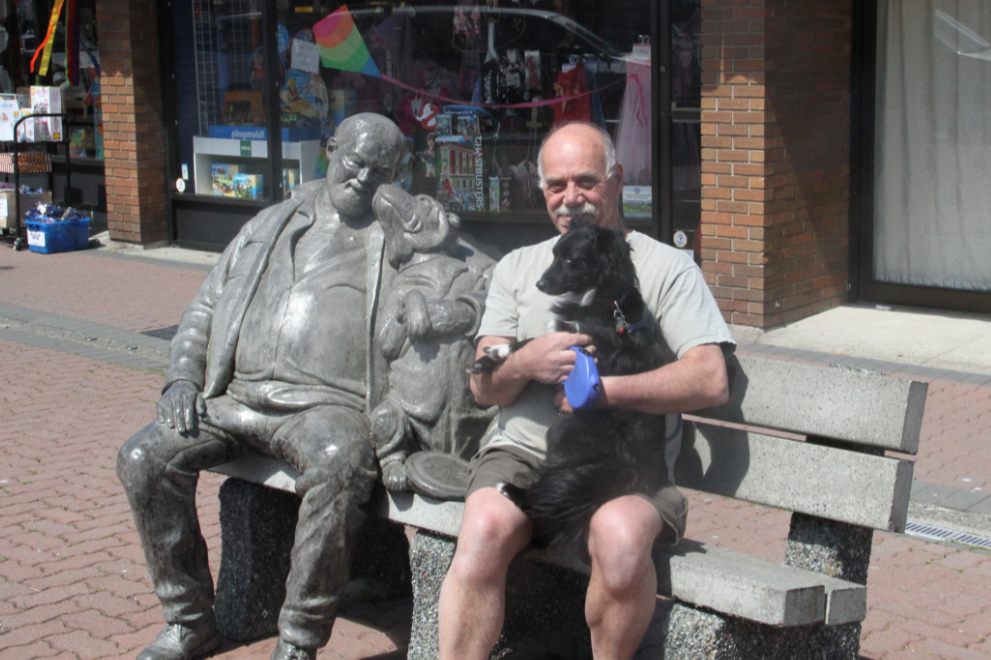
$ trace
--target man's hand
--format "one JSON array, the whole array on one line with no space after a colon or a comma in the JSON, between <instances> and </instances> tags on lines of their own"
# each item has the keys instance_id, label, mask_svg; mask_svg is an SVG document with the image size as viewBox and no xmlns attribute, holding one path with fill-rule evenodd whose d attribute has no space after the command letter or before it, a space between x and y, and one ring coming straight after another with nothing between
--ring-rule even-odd
<instances>
[{"instance_id":1,"label":"man's hand","mask_svg":"<svg viewBox=\"0 0 991 660\"><path fill-rule=\"evenodd\" d=\"M198 416L206 415L206 405L201 393L197 387L190 382L180 380L171 385L158 402L157 407L157 421L184 434L195 429Z\"/></svg>"},{"instance_id":2,"label":"man's hand","mask_svg":"<svg viewBox=\"0 0 991 660\"><path fill-rule=\"evenodd\" d=\"M471 388L477 402L484 406L494 405L505 406L514 402L529 382L534 381L551 385L562 383L574 368L576 354L569 349L573 346L590 347L591 339L588 335L559 332L553 332L537 337L512 354L490 374L476 374L471 377ZM513 338L482 337L478 343L476 357L483 356L485 347L511 342Z\"/></svg>"},{"instance_id":3,"label":"man's hand","mask_svg":"<svg viewBox=\"0 0 991 660\"><path fill-rule=\"evenodd\" d=\"M517 368L531 380L553 385L563 383L574 368L577 358L576 353L569 348L576 346L588 347L592 340L588 335L562 332L552 332L540 336L523 346L517 353L510 357L517 364Z\"/></svg>"}]
</instances>

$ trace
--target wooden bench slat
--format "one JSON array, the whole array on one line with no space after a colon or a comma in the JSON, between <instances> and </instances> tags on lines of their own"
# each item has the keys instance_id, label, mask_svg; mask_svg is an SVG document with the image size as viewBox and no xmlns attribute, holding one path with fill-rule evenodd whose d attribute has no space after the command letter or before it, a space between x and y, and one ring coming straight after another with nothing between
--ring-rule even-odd
<instances>
[{"instance_id":1,"label":"wooden bench slat","mask_svg":"<svg viewBox=\"0 0 991 660\"><path fill-rule=\"evenodd\" d=\"M914 465L911 461L867 454L753 433L727 427L686 423L682 448L675 470L676 482L679 486L812 515L823 518L894 532L903 532L907 514Z\"/></svg>"},{"instance_id":2,"label":"wooden bench slat","mask_svg":"<svg viewBox=\"0 0 991 660\"><path fill-rule=\"evenodd\" d=\"M731 380L731 395L726 405L695 412L698 416L725 421L784 430L805 435L816 435L911 454L917 453L928 383L894 378L879 373L838 367L816 366L739 354L727 359Z\"/></svg>"}]
</instances>

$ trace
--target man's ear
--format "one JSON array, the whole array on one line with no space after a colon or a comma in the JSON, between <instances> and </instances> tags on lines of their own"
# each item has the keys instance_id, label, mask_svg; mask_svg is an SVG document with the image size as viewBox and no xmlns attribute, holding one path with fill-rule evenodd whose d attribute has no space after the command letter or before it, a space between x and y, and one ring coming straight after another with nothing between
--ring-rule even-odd
<instances>
[{"instance_id":1,"label":"man's ear","mask_svg":"<svg viewBox=\"0 0 991 660\"><path fill-rule=\"evenodd\" d=\"M338 145L336 137L332 137L328 139L326 146L326 153L328 157L331 155Z\"/></svg>"},{"instance_id":2,"label":"man's ear","mask_svg":"<svg viewBox=\"0 0 991 660\"><path fill-rule=\"evenodd\" d=\"M614 175L616 183L621 194L623 188L624 182L624 174L622 164L617 162L614 171Z\"/></svg>"}]
</instances>

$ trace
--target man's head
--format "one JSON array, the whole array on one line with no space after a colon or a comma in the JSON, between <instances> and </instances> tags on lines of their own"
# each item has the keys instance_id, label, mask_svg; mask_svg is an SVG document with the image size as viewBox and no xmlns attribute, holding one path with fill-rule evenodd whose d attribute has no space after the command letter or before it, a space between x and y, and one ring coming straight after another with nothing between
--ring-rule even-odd
<instances>
[{"instance_id":1,"label":"man's head","mask_svg":"<svg viewBox=\"0 0 991 660\"><path fill-rule=\"evenodd\" d=\"M327 176L327 186L330 199L336 210L343 216L358 217L370 212L372 198L379 184L393 182L404 147L404 137L396 125L385 117L371 113L362 113L347 118L343 121L327 144L328 165Z\"/></svg>"},{"instance_id":2,"label":"man's head","mask_svg":"<svg viewBox=\"0 0 991 660\"><path fill-rule=\"evenodd\" d=\"M583 122L561 124L545 138L538 157L538 170L548 212L555 227L562 233L566 232L573 218L584 217L603 227L624 229L618 206L623 186L623 167L616 161L615 148L608 133L594 124Z\"/></svg>"}]
</instances>

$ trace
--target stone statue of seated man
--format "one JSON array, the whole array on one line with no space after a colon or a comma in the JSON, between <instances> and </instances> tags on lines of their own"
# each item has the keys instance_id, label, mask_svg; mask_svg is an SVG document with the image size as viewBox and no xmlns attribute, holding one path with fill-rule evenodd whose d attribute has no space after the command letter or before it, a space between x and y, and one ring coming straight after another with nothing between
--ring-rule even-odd
<instances>
[{"instance_id":1,"label":"stone statue of seated man","mask_svg":"<svg viewBox=\"0 0 991 660\"><path fill-rule=\"evenodd\" d=\"M170 364L155 420L125 443L119 452L117 472L127 494L167 626L137 660L183 660L207 653L220 644L213 607L213 585L195 506L195 491L199 472L252 452L287 461L301 473L295 488L302 499L273 660L313 659L330 638L338 602L348 580L348 556L379 474L369 415L385 400L388 366L380 344L379 299L390 290L399 272L384 259L386 238L371 206L378 187L395 179L405 141L396 124L377 114L358 114L345 120L327 146L329 163L326 180L297 186L291 199L262 211L243 227L204 282L184 314L171 346ZM475 327L478 309L466 304L451 306L450 327L462 332Z\"/></svg>"}]
</instances>

